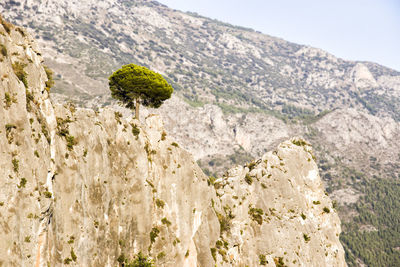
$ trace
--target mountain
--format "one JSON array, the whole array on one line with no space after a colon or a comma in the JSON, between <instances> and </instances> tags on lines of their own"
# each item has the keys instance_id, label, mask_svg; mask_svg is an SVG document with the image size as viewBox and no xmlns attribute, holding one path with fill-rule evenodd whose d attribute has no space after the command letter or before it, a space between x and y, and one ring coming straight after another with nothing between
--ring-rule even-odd
<instances>
[{"instance_id":1,"label":"mountain","mask_svg":"<svg viewBox=\"0 0 400 267\"><path fill-rule=\"evenodd\" d=\"M25 29L11 25L0 17L0 70L1 78L0 95L1 99L0 110L0 185L0 266L123 266L135 257L154 261L157 266L260 266L346 266L343 248L339 241L340 221L331 201L324 191L310 145L300 138L294 138L281 144L273 151L269 152L246 166L237 166L218 179L211 179L204 174L189 152L181 148L165 130L161 118L154 114L147 117L144 123L136 119L129 118L110 108L99 111L76 107L72 104L54 104L49 97L52 74L44 65L40 50Z\"/></svg>"},{"instance_id":2,"label":"mountain","mask_svg":"<svg viewBox=\"0 0 400 267\"><path fill-rule=\"evenodd\" d=\"M45 61L55 72L55 86L52 90L52 98L61 103L71 100L79 106L97 108L116 105L108 93L107 77L123 64L134 63L146 66L163 74L175 88L175 96L158 110L149 110L161 115L168 131L182 146L190 151L207 175L222 176L228 168L261 156L292 136L304 136L313 146L326 190L339 205L339 214L344 223L343 240L349 265L396 266L399 258L400 222L394 218L400 216L399 203L399 150L400 124L399 119L400 73L375 63L348 61L336 57L320 49L296 44L249 29L231 25L197 15L173 10L154 1L99 1L85 0L77 2L69 1L7 0L0 3L0 11L14 23L26 26L39 41ZM393 207L376 218L387 205ZM129 111L119 109L127 116Z\"/></svg>"}]
</instances>

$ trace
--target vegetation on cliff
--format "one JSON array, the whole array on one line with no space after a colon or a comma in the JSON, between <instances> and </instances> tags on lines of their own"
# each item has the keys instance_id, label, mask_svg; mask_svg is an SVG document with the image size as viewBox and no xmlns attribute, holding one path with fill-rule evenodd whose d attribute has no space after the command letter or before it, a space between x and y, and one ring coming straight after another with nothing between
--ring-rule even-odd
<instances>
[{"instance_id":1,"label":"vegetation on cliff","mask_svg":"<svg viewBox=\"0 0 400 267\"><path fill-rule=\"evenodd\" d=\"M138 66L134 64L128 64L130 65L125 65L120 69L113 73L109 78L109 85L112 97L118 100L126 107L130 109L135 109L135 115L138 120L139 118L139 105L141 104L145 106L156 108L160 107L164 101L171 97L173 89L161 75L142 66Z\"/></svg>"}]
</instances>

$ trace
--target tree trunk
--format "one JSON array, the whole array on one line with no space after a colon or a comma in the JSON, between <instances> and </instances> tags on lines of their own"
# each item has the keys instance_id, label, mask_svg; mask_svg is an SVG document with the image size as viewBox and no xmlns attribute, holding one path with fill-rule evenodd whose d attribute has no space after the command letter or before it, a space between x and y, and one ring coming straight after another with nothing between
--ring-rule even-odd
<instances>
[{"instance_id":1,"label":"tree trunk","mask_svg":"<svg viewBox=\"0 0 400 267\"><path fill-rule=\"evenodd\" d=\"M135 107L135 118L139 120L139 108L140 104L138 99L136 99L135 102L136 106Z\"/></svg>"}]
</instances>

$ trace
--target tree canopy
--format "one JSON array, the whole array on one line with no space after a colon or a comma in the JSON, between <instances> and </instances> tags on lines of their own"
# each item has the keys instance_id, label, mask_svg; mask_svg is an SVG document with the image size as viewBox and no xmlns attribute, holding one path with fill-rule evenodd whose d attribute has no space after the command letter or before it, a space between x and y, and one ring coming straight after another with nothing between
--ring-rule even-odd
<instances>
[{"instance_id":1,"label":"tree canopy","mask_svg":"<svg viewBox=\"0 0 400 267\"><path fill-rule=\"evenodd\" d=\"M132 64L122 66L122 68L114 72L109 78L109 85L112 97L120 101L125 107L136 110L136 116L138 119L139 113L139 104L140 104L154 108L160 107L165 100L171 97L173 90L172 86L159 74L145 67Z\"/></svg>"}]
</instances>

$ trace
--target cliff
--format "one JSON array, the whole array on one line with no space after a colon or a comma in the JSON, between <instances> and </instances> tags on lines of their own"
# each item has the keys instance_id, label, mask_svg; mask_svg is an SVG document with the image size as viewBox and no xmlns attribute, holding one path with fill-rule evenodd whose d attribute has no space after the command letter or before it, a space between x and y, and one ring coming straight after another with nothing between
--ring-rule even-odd
<instances>
[{"instance_id":1,"label":"cliff","mask_svg":"<svg viewBox=\"0 0 400 267\"><path fill-rule=\"evenodd\" d=\"M145 122L123 117L112 109L103 109L98 112L88 109L77 109L72 104L54 105L49 98L50 72L44 67L40 52L32 39L25 31L2 20L0 26L0 101L0 241L0 266L115 266L125 258L132 259L139 251L155 260L156 266L244 266L345 266L343 249L339 241L340 222L329 198L325 195L310 146L299 137L285 142L256 161L230 170L222 177L215 179L206 177L188 152L182 149L165 131L159 116L148 116Z\"/></svg>"}]
</instances>

